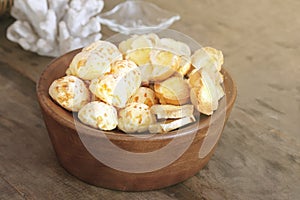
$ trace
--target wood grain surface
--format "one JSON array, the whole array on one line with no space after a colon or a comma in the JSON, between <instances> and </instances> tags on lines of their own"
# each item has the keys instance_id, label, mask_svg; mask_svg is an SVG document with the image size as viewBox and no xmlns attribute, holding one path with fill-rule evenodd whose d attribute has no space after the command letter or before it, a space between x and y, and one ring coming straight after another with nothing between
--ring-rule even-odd
<instances>
[{"instance_id":1,"label":"wood grain surface","mask_svg":"<svg viewBox=\"0 0 300 200\"><path fill-rule=\"evenodd\" d=\"M158 1L150 0L161 7L179 13L182 19L170 27L187 34L205 46L211 46L223 50L227 69L236 81L238 89L237 101L212 160L196 175L184 182L161 190L146 192L119 192L95 187L80 181L66 172L58 163L43 122L36 98L35 85L41 72L52 58L43 57L23 50L17 45L7 40L5 36L6 28L13 22L13 18L5 17L0 18L0 143L0 199L156 199L203 199L207 200L230 199L296 200L300 198L300 122L300 55L300 16L299 12L300 0L245 0L241 1L233 0L186 0ZM106 1L105 10L108 10L121 1ZM114 33L103 26L104 39Z\"/></svg>"}]
</instances>

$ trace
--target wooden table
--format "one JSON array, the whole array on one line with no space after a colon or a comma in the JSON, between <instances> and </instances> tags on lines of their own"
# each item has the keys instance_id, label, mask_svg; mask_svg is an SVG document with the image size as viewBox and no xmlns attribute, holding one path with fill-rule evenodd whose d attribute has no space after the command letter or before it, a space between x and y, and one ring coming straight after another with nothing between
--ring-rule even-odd
<instances>
[{"instance_id":1,"label":"wooden table","mask_svg":"<svg viewBox=\"0 0 300 200\"><path fill-rule=\"evenodd\" d=\"M14 20L6 17L0 19L0 163L0 199L160 199L214 199L252 199L277 200L288 199L295 200L300 198L300 78L300 16L299 12L300 0L245 0L241 1L233 0L214 1L202 0L189 0L153 1L159 6L179 13L182 19L171 27L189 35L203 45L211 46L223 50L225 57L225 66L235 79L238 87L238 98L215 154L209 164L195 176L177 185L156 191L131 193L109 190L95 187L82 182L66 172L57 161L45 128L37 101L35 89L35 84L41 72L52 59L22 50L18 45L7 40L5 36L6 29ZM106 1L106 11L121 1ZM104 39L114 33L103 26Z\"/></svg>"}]
</instances>

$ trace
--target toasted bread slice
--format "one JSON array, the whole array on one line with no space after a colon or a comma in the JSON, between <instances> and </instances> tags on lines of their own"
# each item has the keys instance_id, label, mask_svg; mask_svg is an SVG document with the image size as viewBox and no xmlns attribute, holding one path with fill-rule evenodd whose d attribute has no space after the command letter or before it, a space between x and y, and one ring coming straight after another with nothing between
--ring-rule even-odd
<instances>
[{"instance_id":1,"label":"toasted bread slice","mask_svg":"<svg viewBox=\"0 0 300 200\"><path fill-rule=\"evenodd\" d=\"M211 115L212 114L214 110L216 110L218 106L218 102L219 98L216 86L206 71L201 70L201 80L202 84L198 87L193 87L190 91L190 97L191 101L198 111L202 113L207 115Z\"/></svg>"},{"instance_id":2,"label":"toasted bread slice","mask_svg":"<svg viewBox=\"0 0 300 200\"><path fill-rule=\"evenodd\" d=\"M158 43L156 47L162 49L173 52L174 53L177 55L181 56L181 55L189 57L191 55L191 51L188 45L182 42L174 40L170 38L161 38Z\"/></svg>"},{"instance_id":3,"label":"toasted bread slice","mask_svg":"<svg viewBox=\"0 0 300 200\"><path fill-rule=\"evenodd\" d=\"M161 104L165 104L180 105L187 103L189 100L189 87L186 81L181 77L172 77L160 83L155 83L154 88L156 95L159 99Z\"/></svg>"},{"instance_id":4,"label":"toasted bread slice","mask_svg":"<svg viewBox=\"0 0 300 200\"><path fill-rule=\"evenodd\" d=\"M121 42L119 45L119 50L124 54L125 54L129 51L144 48L151 48L155 46L158 42L159 41L159 37L156 34L152 33L151 34L143 35L137 36L139 35L134 35L130 38L126 40Z\"/></svg>"},{"instance_id":5,"label":"toasted bread slice","mask_svg":"<svg viewBox=\"0 0 300 200\"><path fill-rule=\"evenodd\" d=\"M125 57L126 60L130 60L134 62L137 66L142 66L148 64L150 64L150 56L151 48L139 48L141 49L137 49L128 51Z\"/></svg>"},{"instance_id":6,"label":"toasted bread slice","mask_svg":"<svg viewBox=\"0 0 300 200\"><path fill-rule=\"evenodd\" d=\"M128 53L126 52L132 49L131 45L134 40L137 36L138 35L135 35L130 38L121 42L119 45L119 49L121 53L122 52L124 54Z\"/></svg>"},{"instance_id":7,"label":"toasted bread slice","mask_svg":"<svg viewBox=\"0 0 300 200\"><path fill-rule=\"evenodd\" d=\"M143 35L137 37L133 40L131 45L132 49L146 48L150 48L155 46L158 42L159 41L159 37L156 34L152 33L151 34Z\"/></svg>"},{"instance_id":8,"label":"toasted bread slice","mask_svg":"<svg viewBox=\"0 0 300 200\"><path fill-rule=\"evenodd\" d=\"M151 112L156 115L157 119L174 119L186 117L193 115L194 110L194 106L190 104L185 105L181 106L169 105L162 105L156 104L158 105L153 105L151 108Z\"/></svg>"},{"instance_id":9,"label":"toasted bread slice","mask_svg":"<svg viewBox=\"0 0 300 200\"><path fill-rule=\"evenodd\" d=\"M225 94L225 93L221 85L219 84L217 85L216 86L216 87L218 99L219 101Z\"/></svg>"},{"instance_id":10,"label":"toasted bread slice","mask_svg":"<svg viewBox=\"0 0 300 200\"><path fill-rule=\"evenodd\" d=\"M178 67L177 72L182 76L184 76L188 74L192 69L191 61L190 57L184 56L180 56L180 60L179 69Z\"/></svg>"},{"instance_id":11,"label":"toasted bread slice","mask_svg":"<svg viewBox=\"0 0 300 200\"><path fill-rule=\"evenodd\" d=\"M224 60L222 52L213 48L209 47L204 47L194 52L194 53L191 58L192 62L192 64L195 68L199 69L203 68L214 69L217 71L220 71L222 66L224 62Z\"/></svg>"},{"instance_id":12,"label":"toasted bread slice","mask_svg":"<svg viewBox=\"0 0 300 200\"><path fill-rule=\"evenodd\" d=\"M141 71L141 75L142 83L143 86L149 86L149 84L151 77L153 69L153 67L150 63L148 64L147 64L140 66L139 67Z\"/></svg>"},{"instance_id":13,"label":"toasted bread slice","mask_svg":"<svg viewBox=\"0 0 300 200\"><path fill-rule=\"evenodd\" d=\"M161 81L166 79L172 75L179 67L180 63L180 57L168 51L152 50L150 54L150 61L153 67L151 78L152 81Z\"/></svg>"},{"instance_id":14,"label":"toasted bread slice","mask_svg":"<svg viewBox=\"0 0 300 200\"><path fill-rule=\"evenodd\" d=\"M180 119L172 120L171 122L165 123L159 123L151 124L148 129L149 129L149 132L154 133L165 133L176 129L184 126L188 124L192 123L196 121L195 117L193 115L191 116L185 117Z\"/></svg>"}]
</instances>

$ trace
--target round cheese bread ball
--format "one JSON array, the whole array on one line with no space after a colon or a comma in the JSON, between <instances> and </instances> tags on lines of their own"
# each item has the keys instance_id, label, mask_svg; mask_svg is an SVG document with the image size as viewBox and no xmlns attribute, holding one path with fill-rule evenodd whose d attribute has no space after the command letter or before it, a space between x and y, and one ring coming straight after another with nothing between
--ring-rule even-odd
<instances>
[{"instance_id":1,"label":"round cheese bread ball","mask_svg":"<svg viewBox=\"0 0 300 200\"><path fill-rule=\"evenodd\" d=\"M114 44L104 41L97 41L84 49L74 57L69 67L66 72L69 75L73 75L78 77L84 80L91 80L98 77L103 74L110 71L110 64L115 61L122 59L122 54Z\"/></svg>"},{"instance_id":2,"label":"round cheese bread ball","mask_svg":"<svg viewBox=\"0 0 300 200\"><path fill-rule=\"evenodd\" d=\"M50 85L49 90L49 95L60 105L67 110L76 112L78 111L86 104L90 101L90 95L89 91L84 82L80 79L74 76L66 76L56 80Z\"/></svg>"},{"instance_id":3,"label":"round cheese bread ball","mask_svg":"<svg viewBox=\"0 0 300 200\"><path fill-rule=\"evenodd\" d=\"M117 113L116 109L114 107L99 101L95 101L87 104L79 111L78 116L81 122L92 127L101 129L102 130L112 130L116 128L118 124L118 120Z\"/></svg>"},{"instance_id":4,"label":"round cheese bread ball","mask_svg":"<svg viewBox=\"0 0 300 200\"><path fill-rule=\"evenodd\" d=\"M141 86L141 72L139 68L133 63L129 61L124 61L122 62L117 62L113 63L112 68L115 73L107 73L100 77L91 81L89 88L92 93L103 101L118 108L124 108L128 100L132 95L136 93L137 89ZM119 65L122 64L122 66Z\"/></svg>"},{"instance_id":5,"label":"round cheese bread ball","mask_svg":"<svg viewBox=\"0 0 300 200\"><path fill-rule=\"evenodd\" d=\"M146 104L132 102L134 103L130 103L124 108L119 111L118 126L118 128L126 133L143 132L148 130L149 125L154 123L155 119L153 115L151 114L150 109Z\"/></svg>"},{"instance_id":6,"label":"round cheese bread ball","mask_svg":"<svg viewBox=\"0 0 300 200\"><path fill-rule=\"evenodd\" d=\"M140 87L137 91L128 101L128 103L136 102L141 103L143 103L149 106L150 107L158 102L155 96L155 92L151 89L146 87Z\"/></svg>"},{"instance_id":7,"label":"round cheese bread ball","mask_svg":"<svg viewBox=\"0 0 300 200\"><path fill-rule=\"evenodd\" d=\"M126 73L130 71L130 70L134 70L138 67L137 66L134 62L126 60L120 60L116 61L112 63L111 64L111 69L109 73L112 74L122 73Z\"/></svg>"}]
</instances>

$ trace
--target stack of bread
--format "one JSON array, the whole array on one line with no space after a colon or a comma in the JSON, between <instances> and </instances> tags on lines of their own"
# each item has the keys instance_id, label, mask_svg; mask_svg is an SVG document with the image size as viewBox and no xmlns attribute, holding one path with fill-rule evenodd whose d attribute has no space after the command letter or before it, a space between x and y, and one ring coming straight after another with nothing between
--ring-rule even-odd
<instances>
[{"instance_id":1,"label":"stack of bread","mask_svg":"<svg viewBox=\"0 0 300 200\"><path fill-rule=\"evenodd\" d=\"M75 56L66 72L66 76L54 81L49 89L50 97L67 110L78 113L79 120L86 125L103 130L112 130L116 128L126 133L141 133L145 132L158 133L165 133L182 127L195 121L195 113L210 115L218 108L219 100L225 95L222 87L223 77L221 70L223 63L223 56L222 52L210 47L202 48L192 53L188 45L182 42L167 38L159 38L155 33L144 35L135 35L127 40L120 43L118 47L108 41L98 41L84 48Z\"/></svg>"}]
</instances>

